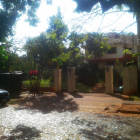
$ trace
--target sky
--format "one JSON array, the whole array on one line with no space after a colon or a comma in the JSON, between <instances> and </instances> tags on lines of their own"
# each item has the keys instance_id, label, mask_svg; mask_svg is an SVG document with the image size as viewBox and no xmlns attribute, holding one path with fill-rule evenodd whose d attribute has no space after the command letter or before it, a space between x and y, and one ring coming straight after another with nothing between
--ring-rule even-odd
<instances>
[{"instance_id":1,"label":"sky","mask_svg":"<svg viewBox=\"0 0 140 140\"><path fill-rule=\"evenodd\" d=\"M38 36L40 33L45 31L48 27L48 21L49 17L56 14L57 12L58 7L60 7L62 15L64 21L68 26L70 32L73 31L77 31L78 33L83 32L113 32L111 31L120 33L123 29L126 32L132 32L136 34L137 34L137 26L138 25L134 24L125 30L124 29L131 24L136 21L136 18L133 18L133 14L132 13L124 12L114 12L116 13L112 12L117 10L116 9L112 9L103 14L101 10L98 14L95 14L93 9L91 13L87 13L85 12L80 14L73 11L76 9L76 3L71 0L53 0L53 4L52 5L48 5L46 4L46 0L42 0L42 2L38 10L37 11L37 16L39 17L40 21L37 26L38 27L31 27L28 22L24 22L27 16L25 15L24 15L17 21L17 25L16 26L14 40L18 42L21 42L20 47L26 42L26 38ZM98 3L99 9L101 9L100 5ZM125 9L123 10L128 10L126 9Z\"/></svg>"}]
</instances>

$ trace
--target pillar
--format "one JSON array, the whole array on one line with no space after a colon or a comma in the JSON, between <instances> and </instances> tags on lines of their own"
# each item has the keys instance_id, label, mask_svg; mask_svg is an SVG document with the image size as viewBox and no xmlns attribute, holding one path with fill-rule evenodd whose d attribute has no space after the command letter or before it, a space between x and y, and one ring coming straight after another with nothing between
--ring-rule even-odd
<instances>
[{"instance_id":1,"label":"pillar","mask_svg":"<svg viewBox=\"0 0 140 140\"><path fill-rule=\"evenodd\" d=\"M105 69L105 93L113 94L113 66L106 66Z\"/></svg>"},{"instance_id":2,"label":"pillar","mask_svg":"<svg viewBox=\"0 0 140 140\"><path fill-rule=\"evenodd\" d=\"M75 92L75 67L68 67L68 92Z\"/></svg>"},{"instance_id":3,"label":"pillar","mask_svg":"<svg viewBox=\"0 0 140 140\"><path fill-rule=\"evenodd\" d=\"M59 69L55 69L57 70L54 70L54 88L56 92L61 92L61 71L63 70Z\"/></svg>"}]
</instances>

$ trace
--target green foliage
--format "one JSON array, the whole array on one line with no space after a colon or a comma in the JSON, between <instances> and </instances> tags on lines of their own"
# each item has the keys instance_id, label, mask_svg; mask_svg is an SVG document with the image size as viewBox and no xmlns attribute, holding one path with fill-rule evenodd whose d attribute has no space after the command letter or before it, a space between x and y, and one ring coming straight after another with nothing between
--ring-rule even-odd
<instances>
[{"instance_id":1,"label":"green foliage","mask_svg":"<svg viewBox=\"0 0 140 140\"><path fill-rule=\"evenodd\" d=\"M88 36L86 40L85 39L86 44L85 47L87 51L86 52L87 57L90 58L94 56L96 58L94 59L99 58L105 54L106 52L110 47L107 42L107 38L105 38L101 35L103 34L93 33L87 33L86 36Z\"/></svg>"},{"instance_id":2,"label":"green foliage","mask_svg":"<svg viewBox=\"0 0 140 140\"><path fill-rule=\"evenodd\" d=\"M132 54L130 50L129 49L125 49L123 52L123 54L127 53Z\"/></svg>"},{"instance_id":3,"label":"green foliage","mask_svg":"<svg viewBox=\"0 0 140 140\"><path fill-rule=\"evenodd\" d=\"M67 61L65 60L68 59L68 54L65 54L64 51L65 47L63 41L64 41L66 36L67 36L68 30L67 26L63 23L61 16L61 14L58 10L58 14L56 16L52 16L50 19L50 24L49 28L46 33L44 33L40 34L40 36L32 38L29 38L25 46L24 47L28 52L28 56L31 62L31 59L34 63L34 67L37 65L35 64L39 64L39 68L55 68L61 66L63 61Z\"/></svg>"},{"instance_id":4,"label":"green foliage","mask_svg":"<svg viewBox=\"0 0 140 140\"><path fill-rule=\"evenodd\" d=\"M102 8L103 12L105 12L114 7L116 5L120 5L117 7L121 8L123 7L119 6L123 4L129 6L130 10L133 12L140 12L139 6L140 4L140 0L107 0L109 1L105 0L100 1L102 0L87 0L89 1L81 0L74 0L77 4L76 12L77 10L77 12L81 12L82 10L82 12L87 11L85 12L90 12L93 7L94 6L99 2Z\"/></svg>"},{"instance_id":5,"label":"green foliage","mask_svg":"<svg viewBox=\"0 0 140 140\"><path fill-rule=\"evenodd\" d=\"M0 46L0 71L3 72L4 71L6 67L6 63L8 59L8 57L4 46Z\"/></svg>"},{"instance_id":6,"label":"green foliage","mask_svg":"<svg viewBox=\"0 0 140 140\"><path fill-rule=\"evenodd\" d=\"M121 62L117 59L119 58L116 59L117 64L119 64Z\"/></svg>"},{"instance_id":7,"label":"green foliage","mask_svg":"<svg viewBox=\"0 0 140 140\"><path fill-rule=\"evenodd\" d=\"M1 18L0 27L0 42L4 41L4 39L10 35L13 35L13 26L15 26L16 22L23 13L24 15L27 10L27 13L28 17L26 21L28 21L30 25L36 26L36 24L38 21L38 19L36 15L36 12L40 4L40 0L36 1L38 0L26 0L28 1L22 0L0 0L1 7L0 8L0 20Z\"/></svg>"},{"instance_id":8,"label":"green foliage","mask_svg":"<svg viewBox=\"0 0 140 140\"><path fill-rule=\"evenodd\" d=\"M65 40L66 36L67 38L68 31L68 27L67 26L63 21L60 10L58 7L58 11L57 15L55 15L51 17L50 16L49 23L49 27L46 31L50 36L52 39L56 39L59 40L57 39L61 40Z\"/></svg>"},{"instance_id":9,"label":"green foliage","mask_svg":"<svg viewBox=\"0 0 140 140\"><path fill-rule=\"evenodd\" d=\"M140 97L138 96L130 96L131 99L134 99L134 101L140 101Z\"/></svg>"},{"instance_id":10,"label":"green foliage","mask_svg":"<svg viewBox=\"0 0 140 140\"><path fill-rule=\"evenodd\" d=\"M42 79L40 85L40 87L49 87L53 86L53 83L55 82L51 82L50 79L44 80L46 79ZM22 81L22 86L25 87L30 87L31 85L30 84L30 80L25 80L27 81Z\"/></svg>"}]
</instances>

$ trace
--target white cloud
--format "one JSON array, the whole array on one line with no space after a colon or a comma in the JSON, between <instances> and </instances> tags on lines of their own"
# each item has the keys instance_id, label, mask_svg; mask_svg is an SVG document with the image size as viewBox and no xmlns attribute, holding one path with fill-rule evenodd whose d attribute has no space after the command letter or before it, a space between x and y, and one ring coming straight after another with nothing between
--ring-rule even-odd
<instances>
[{"instance_id":1,"label":"white cloud","mask_svg":"<svg viewBox=\"0 0 140 140\"><path fill-rule=\"evenodd\" d=\"M51 16L57 13L58 7L59 6L60 6L62 14L64 18L65 23L67 23L70 30L70 31L74 30L80 32L90 32L94 31L95 32L97 31L102 20L102 15L98 15L96 18L94 13L89 20L86 19L87 17L86 15L85 17L86 24L82 23L83 17L79 20L81 21L75 20L78 18L82 16L88 14L86 13L79 14L75 12L74 11L76 7L76 3L71 0L55 0L53 1L53 5L48 5L46 4L46 0L42 0L41 6L40 7L37 12L37 16L40 18L40 22L36 28L34 27L28 26L30 25L26 22L24 22L26 15L22 16L18 22L17 22L15 39L17 38L22 40L25 36L28 37L28 36L33 37L38 35L42 32L46 31L46 30L48 27L48 23L47 19ZM109 27L104 29L103 28L113 23L122 13L122 12L118 13L114 13L105 15L105 17L100 27L100 29L103 29L102 32L109 32L113 30L114 28L116 31L120 31L122 30L129 25L135 21L136 21L135 17L133 20L133 14L127 13L124 14L116 23ZM136 24L127 29L127 30L125 31L137 33L137 28ZM107 12L111 12L113 10L111 10ZM80 27L80 26L82 26L82 30ZM75 25L75 29L73 28Z\"/></svg>"}]
</instances>

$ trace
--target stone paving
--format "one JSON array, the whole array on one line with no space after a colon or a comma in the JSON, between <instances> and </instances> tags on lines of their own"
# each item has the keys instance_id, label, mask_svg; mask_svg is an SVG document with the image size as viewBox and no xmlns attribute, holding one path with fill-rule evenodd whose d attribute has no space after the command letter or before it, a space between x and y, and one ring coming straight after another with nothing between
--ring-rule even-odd
<instances>
[{"instance_id":1,"label":"stone paving","mask_svg":"<svg viewBox=\"0 0 140 140\"><path fill-rule=\"evenodd\" d=\"M89 113L82 111L80 112L75 110L67 111L63 110L59 111L51 110L48 112L43 112L39 109L35 109L23 106L14 106L10 105L10 106L1 107L0 110L0 140L34 140L32 139L39 140L94 140L130 140L139 140L140 136L140 117L129 116L111 115L88 112Z\"/></svg>"}]
</instances>

